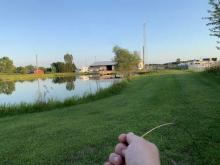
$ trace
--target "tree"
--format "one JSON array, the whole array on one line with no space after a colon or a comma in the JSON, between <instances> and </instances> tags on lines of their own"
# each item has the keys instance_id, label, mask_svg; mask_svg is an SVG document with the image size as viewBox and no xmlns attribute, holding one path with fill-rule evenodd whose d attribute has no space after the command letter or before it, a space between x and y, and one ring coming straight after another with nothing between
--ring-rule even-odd
<instances>
[{"instance_id":1,"label":"tree","mask_svg":"<svg viewBox=\"0 0 220 165\"><path fill-rule=\"evenodd\" d=\"M51 66L52 71L58 73L62 73L66 72L66 70L65 63L63 62L54 62L56 63L52 63Z\"/></svg>"},{"instance_id":2,"label":"tree","mask_svg":"<svg viewBox=\"0 0 220 165\"><path fill-rule=\"evenodd\" d=\"M118 70L123 76L128 77L135 71L136 71L140 62L140 58L137 53L132 53L130 52L126 49L122 48L118 46L116 46L113 48L113 52L115 53L114 61L117 62L116 70Z\"/></svg>"},{"instance_id":3,"label":"tree","mask_svg":"<svg viewBox=\"0 0 220 165\"><path fill-rule=\"evenodd\" d=\"M15 90L15 82L11 81L0 81L0 94L2 94L2 93L7 95L11 95Z\"/></svg>"},{"instance_id":4,"label":"tree","mask_svg":"<svg viewBox=\"0 0 220 165\"><path fill-rule=\"evenodd\" d=\"M217 44L220 44L220 40L219 42L220 36L220 0L209 0L209 5L210 3L211 9L207 11L210 15L211 16L204 18L206 19L210 22L206 25L209 26L210 26L210 28L211 34L209 35L217 37ZM217 45L217 49L219 49L220 51L220 46Z\"/></svg>"},{"instance_id":5,"label":"tree","mask_svg":"<svg viewBox=\"0 0 220 165\"><path fill-rule=\"evenodd\" d=\"M25 67L19 66L21 67L17 67L16 69L16 73L25 74L27 73L27 68Z\"/></svg>"},{"instance_id":6,"label":"tree","mask_svg":"<svg viewBox=\"0 0 220 165\"><path fill-rule=\"evenodd\" d=\"M9 57L4 57L0 58L0 72L3 73L13 73L15 70L15 66L14 68L13 62L10 58L9 60Z\"/></svg>"},{"instance_id":7,"label":"tree","mask_svg":"<svg viewBox=\"0 0 220 165\"><path fill-rule=\"evenodd\" d=\"M74 72L76 69L76 67L74 63L73 62L73 56L72 55L67 53L67 54L64 55L65 67L66 72Z\"/></svg>"},{"instance_id":8,"label":"tree","mask_svg":"<svg viewBox=\"0 0 220 165\"><path fill-rule=\"evenodd\" d=\"M27 71L27 73L33 73L35 68L33 65L29 65L25 66L25 67Z\"/></svg>"},{"instance_id":9,"label":"tree","mask_svg":"<svg viewBox=\"0 0 220 165\"><path fill-rule=\"evenodd\" d=\"M47 67L45 72L47 73L51 73L52 72L52 68L48 67L50 68Z\"/></svg>"},{"instance_id":10,"label":"tree","mask_svg":"<svg viewBox=\"0 0 220 165\"><path fill-rule=\"evenodd\" d=\"M73 56L70 54L68 53L64 55L64 59L65 63L69 63L72 64L73 62Z\"/></svg>"},{"instance_id":11,"label":"tree","mask_svg":"<svg viewBox=\"0 0 220 165\"><path fill-rule=\"evenodd\" d=\"M180 64L181 63L181 59L179 57L176 61L177 64Z\"/></svg>"},{"instance_id":12,"label":"tree","mask_svg":"<svg viewBox=\"0 0 220 165\"><path fill-rule=\"evenodd\" d=\"M57 77L53 79L53 82L56 83L60 84L65 83L66 83L66 89L70 91L73 90L74 90L75 86L74 87L74 82L76 79L76 77L72 76L74 77Z\"/></svg>"},{"instance_id":13,"label":"tree","mask_svg":"<svg viewBox=\"0 0 220 165\"><path fill-rule=\"evenodd\" d=\"M57 69L57 65L56 67L57 63L52 63L51 66L51 71L54 73L58 72Z\"/></svg>"},{"instance_id":14,"label":"tree","mask_svg":"<svg viewBox=\"0 0 220 165\"><path fill-rule=\"evenodd\" d=\"M65 64L64 62L55 62L51 64L51 71L55 73L59 73L70 72L75 72L76 68L75 64L73 62L73 56L70 54L65 54L64 57Z\"/></svg>"}]
</instances>

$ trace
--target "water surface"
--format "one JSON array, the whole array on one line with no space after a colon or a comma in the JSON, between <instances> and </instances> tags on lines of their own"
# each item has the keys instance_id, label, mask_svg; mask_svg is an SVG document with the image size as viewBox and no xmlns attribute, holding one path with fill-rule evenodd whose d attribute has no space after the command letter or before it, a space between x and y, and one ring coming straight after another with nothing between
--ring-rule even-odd
<instances>
[{"instance_id":1,"label":"water surface","mask_svg":"<svg viewBox=\"0 0 220 165\"><path fill-rule=\"evenodd\" d=\"M6 82L0 81L0 104L15 104L23 102L27 103L31 103L39 101L47 101L50 99L54 99L63 101L64 99L69 98L73 96L82 97L82 96L90 93L94 93L98 90L102 88L106 88L119 81L118 79L106 79L94 78L96 79L86 76L82 76L80 77L62 77L64 78L59 77L51 79L44 79L46 80L39 79L31 81Z\"/></svg>"}]
</instances>

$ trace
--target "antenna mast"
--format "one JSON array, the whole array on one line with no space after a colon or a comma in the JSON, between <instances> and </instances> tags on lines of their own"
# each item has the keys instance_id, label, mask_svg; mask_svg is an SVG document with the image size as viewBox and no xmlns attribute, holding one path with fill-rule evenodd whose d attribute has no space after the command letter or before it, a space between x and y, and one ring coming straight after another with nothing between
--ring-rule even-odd
<instances>
[{"instance_id":1,"label":"antenna mast","mask_svg":"<svg viewBox=\"0 0 220 165\"><path fill-rule=\"evenodd\" d=\"M143 66L145 69L145 62L146 48L146 23L144 23L143 28Z\"/></svg>"},{"instance_id":2,"label":"antenna mast","mask_svg":"<svg viewBox=\"0 0 220 165\"><path fill-rule=\"evenodd\" d=\"M36 55L36 71L38 71L38 55Z\"/></svg>"}]
</instances>

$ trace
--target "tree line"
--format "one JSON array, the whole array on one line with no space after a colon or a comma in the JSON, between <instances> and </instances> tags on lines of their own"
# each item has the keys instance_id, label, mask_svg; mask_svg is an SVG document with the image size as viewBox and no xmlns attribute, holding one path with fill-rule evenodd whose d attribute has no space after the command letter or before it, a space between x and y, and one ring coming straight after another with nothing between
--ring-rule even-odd
<instances>
[{"instance_id":1,"label":"tree line","mask_svg":"<svg viewBox=\"0 0 220 165\"><path fill-rule=\"evenodd\" d=\"M24 66L20 66L16 67L13 62L13 60L8 57L5 56L5 57L0 58L0 73L11 74L15 73L22 74L29 74L34 73L34 70L36 70L36 66L30 65ZM42 70L46 73L60 73L71 72L75 72L76 68L76 67L73 61L73 57L72 55L67 53L67 54L64 55L64 62L53 62L50 67L43 67L41 66L37 68L41 70Z\"/></svg>"}]
</instances>

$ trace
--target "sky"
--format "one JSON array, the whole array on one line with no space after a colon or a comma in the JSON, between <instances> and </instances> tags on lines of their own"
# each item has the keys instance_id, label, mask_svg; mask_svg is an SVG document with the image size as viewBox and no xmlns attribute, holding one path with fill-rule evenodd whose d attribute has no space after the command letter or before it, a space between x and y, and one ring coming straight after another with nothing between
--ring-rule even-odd
<instances>
[{"instance_id":1,"label":"sky","mask_svg":"<svg viewBox=\"0 0 220 165\"><path fill-rule=\"evenodd\" d=\"M208 0L109 0L0 0L0 57L7 56L11 58L16 66L22 66L30 64L35 64L35 55L37 54L41 66L50 66L51 62L62 61L64 54L69 53L73 55L75 64L79 67L85 66L97 61L101 61L112 60L114 56L111 49L116 45L134 51L141 51L143 43L143 25L146 21L147 29L147 50L146 63L162 63L174 61L178 58L185 60L207 57L216 57L220 58L220 52L216 48L216 38L210 36L206 21L201 18L208 15L207 10L209 9Z\"/></svg>"}]
</instances>

